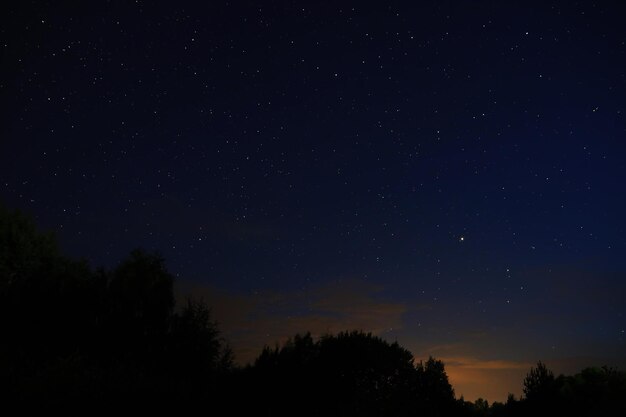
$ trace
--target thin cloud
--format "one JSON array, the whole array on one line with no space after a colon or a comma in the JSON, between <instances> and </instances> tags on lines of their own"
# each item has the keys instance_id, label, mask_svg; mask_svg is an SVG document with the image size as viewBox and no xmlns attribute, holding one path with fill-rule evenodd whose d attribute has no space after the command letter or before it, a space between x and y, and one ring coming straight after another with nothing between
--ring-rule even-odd
<instances>
[{"instance_id":1,"label":"thin cloud","mask_svg":"<svg viewBox=\"0 0 626 417\"><path fill-rule=\"evenodd\" d=\"M240 294L205 285L186 283L179 285L178 292L179 299L189 296L202 299L211 307L214 319L217 320L220 329L233 348L237 361L242 364L252 362L266 345L272 346L278 343L282 343L295 334L309 332L316 337L324 334L356 329L379 334L402 328L402 318L407 309L406 305L382 299L379 294L383 287L356 280L343 281L306 290L285 292L269 291L252 294Z\"/></svg>"},{"instance_id":2,"label":"thin cloud","mask_svg":"<svg viewBox=\"0 0 626 417\"><path fill-rule=\"evenodd\" d=\"M454 367L458 369L496 370L513 370L520 369L527 370L535 364L523 361L502 360L482 359L471 357L464 357L461 356L457 357L441 357L447 367Z\"/></svg>"}]
</instances>

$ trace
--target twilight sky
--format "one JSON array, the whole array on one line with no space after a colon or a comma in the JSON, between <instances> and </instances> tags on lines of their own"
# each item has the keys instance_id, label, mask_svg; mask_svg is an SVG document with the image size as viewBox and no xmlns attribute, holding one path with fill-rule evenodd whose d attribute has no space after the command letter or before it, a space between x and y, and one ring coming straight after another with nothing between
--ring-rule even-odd
<instances>
[{"instance_id":1,"label":"twilight sky","mask_svg":"<svg viewBox=\"0 0 626 417\"><path fill-rule=\"evenodd\" d=\"M617 2L320 2L129 2L21 2L0 6L0 200L33 216L41 228L55 230L64 252L112 268L134 247L160 251L178 282L179 293L205 297L241 364L254 359L262 347L309 329L314 335L352 329L368 330L408 348L420 360L432 355L444 361L458 397L504 400L508 392L520 395L524 374L539 358L556 372L574 372L585 366L606 364L626 368L626 6Z\"/></svg>"}]
</instances>

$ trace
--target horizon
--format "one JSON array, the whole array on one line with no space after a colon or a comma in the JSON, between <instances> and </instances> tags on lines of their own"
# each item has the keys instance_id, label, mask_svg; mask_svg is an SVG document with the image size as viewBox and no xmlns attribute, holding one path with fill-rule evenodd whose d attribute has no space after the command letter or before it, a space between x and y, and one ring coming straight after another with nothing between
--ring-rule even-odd
<instances>
[{"instance_id":1,"label":"horizon","mask_svg":"<svg viewBox=\"0 0 626 417\"><path fill-rule=\"evenodd\" d=\"M242 358L299 332L322 333L357 328L400 343L421 360L431 355L444 361L458 397L504 401L508 392L521 395L523 375L540 359L557 373L571 374L589 365L626 368L626 159L626 48L625 5L552 2L538 5L454 2L305 4L296 2L261 5L253 1L196 3L155 1L150 3L98 2L86 4L23 2L3 5L2 21L0 201L33 216L39 228L55 230L64 255L86 259L94 267L112 268L135 247L161 252L176 280L178 290L206 297L221 330Z\"/></svg>"},{"instance_id":2,"label":"horizon","mask_svg":"<svg viewBox=\"0 0 626 417\"><path fill-rule=\"evenodd\" d=\"M393 329L364 328L354 323L372 323L371 319L352 321L350 317L320 321L320 316L300 317L286 316L287 321L295 319L293 324L273 326L275 333L260 334L273 327L261 324L267 320L274 320L277 316L258 317L259 312L263 315L268 313L268 306L281 305L281 311L289 310L285 305L294 303L293 296L274 293L256 294L255 301L242 300L240 295L228 294L222 290L175 279L167 267L167 261L156 251L152 255L163 262L163 271L172 277L173 314L184 311L188 301L199 302L209 310L208 318L216 330L215 336L233 353L232 364L241 369L253 366L266 348L279 350L299 336L309 334L316 343L329 336L359 332L379 338L389 344L394 343L411 353L414 367L432 358L442 362L445 366L445 372L454 391L455 398L476 403L484 399L491 404L500 403L504 405L511 394L515 400L523 400L522 388L530 370L540 364L544 365L557 376L569 376L585 370L605 368L621 371L619 367L610 362L596 363L594 358L576 358L567 362L552 359L547 362L541 359L529 362L494 359L484 360L470 356L446 356L445 353L456 346L433 346L419 354L415 354L410 341L406 344L396 336L392 342L388 337ZM345 290L324 288L317 292L327 313L344 309L346 304L329 301L324 296L330 295L331 299ZM361 308L354 301L355 292L350 290L352 302L349 309L356 307L360 314L384 311L389 305L379 304L382 308ZM90 264L86 258L77 259L93 271L101 271L106 274L114 274L114 270L107 271L100 266ZM58 246L55 230L43 230L43 236L53 236L53 248ZM350 288L359 283L354 280L347 284ZM406 311L401 307L396 313L403 315ZM219 321L220 316L228 318L226 323ZM124 259L117 263L118 267L128 260ZM24 213L19 209L13 209L17 213ZM432 352L445 352L443 356ZM26 219L33 218L26 212ZM238 314L233 314L233 310L239 310ZM374 293L381 288L374 288Z\"/></svg>"}]
</instances>

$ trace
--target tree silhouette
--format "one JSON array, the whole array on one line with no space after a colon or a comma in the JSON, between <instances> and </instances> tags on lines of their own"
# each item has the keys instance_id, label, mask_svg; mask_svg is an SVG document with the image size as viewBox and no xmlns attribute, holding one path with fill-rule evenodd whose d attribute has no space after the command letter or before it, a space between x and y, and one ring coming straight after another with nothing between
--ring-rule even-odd
<instances>
[{"instance_id":1,"label":"tree silhouette","mask_svg":"<svg viewBox=\"0 0 626 417\"><path fill-rule=\"evenodd\" d=\"M605 366L600 368L586 368L572 376L560 376L557 380L561 408L565 410L571 415L626 415L626 404L624 400L626 396L626 373Z\"/></svg>"},{"instance_id":2,"label":"tree silhouette","mask_svg":"<svg viewBox=\"0 0 626 417\"><path fill-rule=\"evenodd\" d=\"M411 392L415 387L416 377L412 353L395 343L390 344L382 339L369 333L355 331L340 333L336 336L327 336L322 338L319 343L320 352L319 365L328 392L326 396L330 401L328 407L336 407L341 415L379 415L399 413L412 406ZM342 404L338 408L335 404Z\"/></svg>"},{"instance_id":3,"label":"tree silhouette","mask_svg":"<svg viewBox=\"0 0 626 417\"><path fill-rule=\"evenodd\" d=\"M353 331L324 336L315 342L310 334L298 335L286 342L282 347L264 348L250 371L256 387L263 387L262 391L258 392L258 403L262 405L263 414L277 416L287 415L294 412L281 398L288 398L299 403L308 405L306 410L299 410L297 414L308 415L353 416L407 416L419 413L426 416L443 415L455 407L454 395L445 373L443 363L432 358L416 367L412 354L397 343L389 343L370 333Z\"/></svg>"},{"instance_id":4,"label":"tree silhouette","mask_svg":"<svg viewBox=\"0 0 626 417\"><path fill-rule=\"evenodd\" d=\"M166 270L163 259L159 255L146 253L138 249L131 252L129 258L123 261L112 273L108 286L109 305L113 316L122 319L125 323L115 323L119 326L136 327L144 336L161 334L167 331L168 319L171 315L174 306L173 285L174 278Z\"/></svg>"},{"instance_id":5,"label":"tree silhouette","mask_svg":"<svg viewBox=\"0 0 626 417\"><path fill-rule=\"evenodd\" d=\"M523 390L524 394L529 401L542 400L548 397L553 393L555 381L553 373L546 366L543 362L539 361L536 367L533 367L524 379L524 386Z\"/></svg>"},{"instance_id":6,"label":"tree silhouette","mask_svg":"<svg viewBox=\"0 0 626 417\"><path fill-rule=\"evenodd\" d=\"M96 307L92 300L94 290L90 281L90 271L85 263L72 261L61 256L52 234L39 233L29 218L16 211L12 212L0 205L0 325L3 331L0 347L2 383L6 384L4 392L15 402L26 401L25 395L38 395L55 399L54 387L61 390L67 383L83 379L88 373L85 366L79 364L85 362L82 352L94 321ZM64 374L53 387L43 382L58 374ZM82 388L90 385L85 381L79 384Z\"/></svg>"},{"instance_id":7,"label":"tree silhouette","mask_svg":"<svg viewBox=\"0 0 626 417\"><path fill-rule=\"evenodd\" d=\"M447 415L451 413L455 407L454 398L454 392L449 382L443 362L430 357L425 363L420 362L416 369L418 377L418 394L421 411L427 415Z\"/></svg>"},{"instance_id":8,"label":"tree silhouette","mask_svg":"<svg viewBox=\"0 0 626 417\"><path fill-rule=\"evenodd\" d=\"M233 353L221 337L216 323L211 320L210 310L202 301L187 299L186 305L173 317L172 328L169 343L169 360L167 366L169 386L176 393L176 397L192 401L196 399L216 397L220 384L219 379L223 377L233 369Z\"/></svg>"},{"instance_id":9,"label":"tree silhouette","mask_svg":"<svg viewBox=\"0 0 626 417\"><path fill-rule=\"evenodd\" d=\"M531 368L529 372L526 376L523 383L523 391L525 396L524 409L528 412L536 414L538 413L551 414L555 413L558 408L558 393L557 382L552 371L549 370L543 362L538 361L537 365Z\"/></svg>"},{"instance_id":10,"label":"tree silhouette","mask_svg":"<svg viewBox=\"0 0 626 417\"><path fill-rule=\"evenodd\" d=\"M46 234L38 232L32 220L18 211L11 211L0 204L0 289L5 293L10 290L10 287L35 275L40 273L58 260L59 256L58 249L54 237L50 232Z\"/></svg>"},{"instance_id":11,"label":"tree silhouette","mask_svg":"<svg viewBox=\"0 0 626 417\"><path fill-rule=\"evenodd\" d=\"M517 401L511 394L505 404L456 400L442 362L433 358L416 363L411 353L399 345L360 331L343 332L314 340L310 333L295 336L280 346L264 348L253 365L243 368L234 367L232 352L223 339L207 305L200 300L188 299L184 305L176 307L173 289L174 278L159 255L135 250L113 270L91 269L86 263L69 259L60 254L52 234L40 233L28 217L0 206L0 330L0 387L6 405L42 405L147 403L201 405L213 410L228 407L232 414L326 416L481 416L504 417L556 415L579 416L626 416L626 373L608 367L587 368L572 376L555 376L541 361L531 368L524 381L524 397Z\"/></svg>"},{"instance_id":12,"label":"tree silhouette","mask_svg":"<svg viewBox=\"0 0 626 417\"><path fill-rule=\"evenodd\" d=\"M217 386L217 374L232 366L232 355L220 337L215 323L211 321L208 308L200 301L190 301L177 312L174 305L173 276L166 270L162 257L135 250L112 271L101 269L93 272L86 263L73 261L60 255L52 234L40 233L28 217L0 206L0 323L3 333L0 343L0 375L3 393L14 403L62 404L101 401L145 401L159 397L162 401L184 399L206 400L219 395L209 388Z\"/></svg>"}]
</instances>

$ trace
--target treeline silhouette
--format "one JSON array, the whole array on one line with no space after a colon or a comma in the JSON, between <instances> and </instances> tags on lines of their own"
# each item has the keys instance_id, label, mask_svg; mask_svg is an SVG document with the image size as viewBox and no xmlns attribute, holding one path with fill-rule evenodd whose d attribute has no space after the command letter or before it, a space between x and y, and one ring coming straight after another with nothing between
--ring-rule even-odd
<instances>
[{"instance_id":1,"label":"treeline silhouette","mask_svg":"<svg viewBox=\"0 0 626 417\"><path fill-rule=\"evenodd\" d=\"M176 309L173 288L173 278L158 255L135 250L113 270L91 270L86 263L71 260L61 255L52 235L38 232L30 219L19 213L0 207L0 326L2 333L0 348L2 395L13 403L30 404L34 402L48 404L120 402L197 401L210 395L219 387L221 378L233 368L231 352L220 337L217 327L211 320L207 306L200 302L191 300Z\"/></svg>"},{"instance_id":2,"label":"treeline silhouette","mask_svg":"<svg viewBox=\"0 0 626 417\"><path fill-rule=\"evenodd\" d=\"M135 250L113 270L92 270L85 262L71 260L60 253L52 235L39 232L28 217L0 206L0 372L2 399L5 405L85 406L127 404L195 406L214 414L219 410L235 415L284 416L504 416L559 415L571 416L626 415L626 374L610 368L590 368L572 376L556 376L541 362L531 369L524 381L524 396L518 400L511 395L505 403L489 403L482 399L472 402L456 399L442 362L433 358L418 363L407 349L368 333L354 331L324 336L316 340L309 334L297 335L281 346L264 348L254 363L245 367L235 366L232 352L221 336L208 307L201 301L188 299L182 306L175 306L173 278L158 255Z\"/></svg>"}]
</instances>

